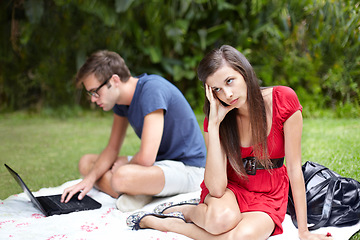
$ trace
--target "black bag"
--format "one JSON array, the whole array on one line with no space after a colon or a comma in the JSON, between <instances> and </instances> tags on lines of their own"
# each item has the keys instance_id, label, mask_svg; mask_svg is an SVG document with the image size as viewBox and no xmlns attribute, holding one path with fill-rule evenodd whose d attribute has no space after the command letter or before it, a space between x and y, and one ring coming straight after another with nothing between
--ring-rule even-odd
<instances>
[{"instance_id":1,"label":"black bag","mask_svg":"<svg viewBox=\"0 0 360 240\"><path fill-rule=\"evenodd\" d=\"M331 226L350 226L356 224L360 221L360 183L353 179L343 177L338 174L319 164L308 161L302 167L304 178L306 191L307 205L307 220L309 224L315 224L309 227L309 230L314 230L322 227ZM292 194L290 188L289 193L287 213L291 215L292 221L297 228L297 223Z\"/></svg>"}]
</instances>

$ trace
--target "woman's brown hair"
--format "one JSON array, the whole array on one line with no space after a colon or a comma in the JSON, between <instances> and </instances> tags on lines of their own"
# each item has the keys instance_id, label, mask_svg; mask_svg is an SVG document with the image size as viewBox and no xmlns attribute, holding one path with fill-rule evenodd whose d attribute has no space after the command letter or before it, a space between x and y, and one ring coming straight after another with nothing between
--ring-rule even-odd
<instances>
[{"instance_id":1,"label":"woman's brown hair","mask_svg":"<svg viewBox=\"0 0 360 240\"><path fill-rule=\"evenodd\" d=\"M247 89L247 101L250 117L252 141L254 149L254 156L258 159L259 163L268 168L271 166L271 162L268 157L267 144L267 122L265 105L258 80L252 66L243 54L242 54L236 49L227 45L222 45L219 49L215 49L206 55L201 61L198 67L197 71L200 81L205 85L207 78L216 72L220 68L226 64L242 75L246 83ZM246 176L242 160L240 148L241 145L236 116L237 109L232 109L225 117L220 126L220 130L221 143L231 165L240 176ZM210 104L206 96L203 110L207 118L209 118Z\"/></svg>"}]
</instances>

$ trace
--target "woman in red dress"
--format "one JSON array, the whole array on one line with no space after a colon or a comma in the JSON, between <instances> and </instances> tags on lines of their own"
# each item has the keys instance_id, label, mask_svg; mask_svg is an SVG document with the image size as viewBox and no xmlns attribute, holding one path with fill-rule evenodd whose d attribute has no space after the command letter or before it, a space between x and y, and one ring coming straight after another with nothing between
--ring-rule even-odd
<instances>
[{"instance_id":1,"label":"woman in red dress","mask_svg":"<svg viewBox=\"0 0 360 240\"><path fill-rule=\"evenodd\" d=\"M128 222L140 228L150 228L179 233L195 239L266 239L270 236L283 233L282 224L286 213L289 187L290 182L295 205L298 225L298 235L301 240L316 239L333 239L324 235L310 233L307 227L307 214L305 189L301 166L302 107L294 91L290 88L282 86L261 89L253 69L248 61L241 53L231 46L224 45L220 48L212 51L201 61L198 70L199 79L204 83L206 98L204 108L206 116L204 123L205 140L207 147L207 158L204 179L201 188L200 204L175 204L164 209L163 215L150 213L130 216ZM286 158L286 166L282 164ZM175 215L168 214L176 211Z\"/></svg>"}]
</instances>

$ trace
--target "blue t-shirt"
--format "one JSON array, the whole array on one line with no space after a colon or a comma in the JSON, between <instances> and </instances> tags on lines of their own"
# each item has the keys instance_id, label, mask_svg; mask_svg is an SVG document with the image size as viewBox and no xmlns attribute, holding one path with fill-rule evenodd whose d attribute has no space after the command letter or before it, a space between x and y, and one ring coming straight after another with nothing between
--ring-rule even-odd
<instances>
[{"instance_id":1,"label":"blue t-shirt","mask_svg":"<svg viewBox=\"0 0 360 240\"><path fill-rule=\"evenodd\" d=\"M194 113L182 93L175 86L165 79L157 75L152 75L142 74L139 78L130 106L122 105L115 105L113 109L114 113L120 116L127 117L130 124L139 138L141 139L144 121L146 115L159 109L164 109L164 127L163 134L157 155L156 160L177 160L182 161L185 165L201 167L205 167L205 159L206 151L204 139Z\"/></svg>"}]
</instances>

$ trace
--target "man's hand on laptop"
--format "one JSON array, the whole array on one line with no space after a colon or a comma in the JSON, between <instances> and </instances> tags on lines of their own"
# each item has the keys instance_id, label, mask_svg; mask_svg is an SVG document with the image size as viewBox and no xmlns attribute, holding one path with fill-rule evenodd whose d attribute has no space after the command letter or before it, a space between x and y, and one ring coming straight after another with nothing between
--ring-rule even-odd
<instances>
[{"instance_id":1,"label":"man's hand on laptop","mask_svg":"<svg viewBox=\"0 0 360 240\"><path fill-rule=\"evenodd\" d=\"M61 202L62 202L68 203L75 193L82 191L81 192L78 196L78 200L82 200L85 195L91 190L94 185L95 181L88 177L87 177L77 184L72 186L65 189L61 197Z\"/></svg>"}]
</instances>

